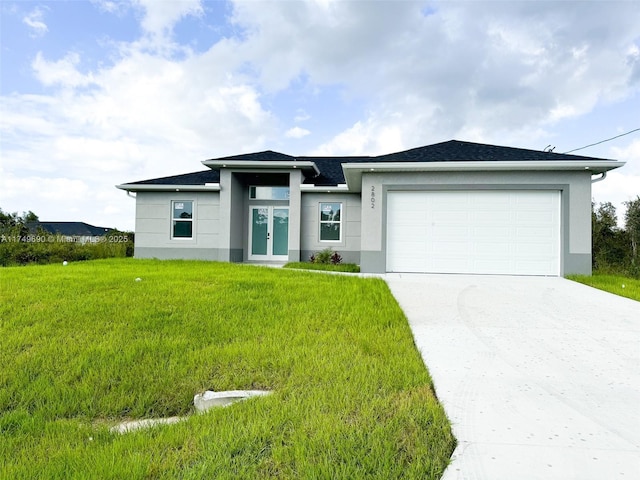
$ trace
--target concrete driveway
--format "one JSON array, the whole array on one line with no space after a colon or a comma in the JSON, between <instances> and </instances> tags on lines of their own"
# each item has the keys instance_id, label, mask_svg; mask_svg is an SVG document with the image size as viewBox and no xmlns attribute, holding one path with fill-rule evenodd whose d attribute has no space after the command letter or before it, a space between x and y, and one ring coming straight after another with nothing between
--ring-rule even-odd
<instances>
[{"instance_id":1,"label":"concrete driveway","mask_svg":"<svg viewBox=\"0 0 640 480\"><path fill-rule=\"evenodd\" d=\"M447 480L470 479L502 480L547 479L569 480L640 479L640 303L559 278L494 276L388 274L385 279L408 318L418 347L435 383L436 392L450 419L459 445L443 478Z\"/></svg>"}]
</instances>

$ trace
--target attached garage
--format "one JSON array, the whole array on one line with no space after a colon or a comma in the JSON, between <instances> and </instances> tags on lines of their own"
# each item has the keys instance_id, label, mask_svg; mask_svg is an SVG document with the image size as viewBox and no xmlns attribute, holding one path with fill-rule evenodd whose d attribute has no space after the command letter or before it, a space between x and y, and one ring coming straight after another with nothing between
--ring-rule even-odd
<instances>
[{"instance_id":1,"label":"attached garage","mask_svg":"<svg viewBox=\"0 0 640 480\"><path fill-rule=\"evenodd\" d=\"M561 229L560 190L447 190L442 191L388 191L387 200L386 271L391 272L416 272L473 274L541 275L560 276Z\"/></svg>"}]
</instances>

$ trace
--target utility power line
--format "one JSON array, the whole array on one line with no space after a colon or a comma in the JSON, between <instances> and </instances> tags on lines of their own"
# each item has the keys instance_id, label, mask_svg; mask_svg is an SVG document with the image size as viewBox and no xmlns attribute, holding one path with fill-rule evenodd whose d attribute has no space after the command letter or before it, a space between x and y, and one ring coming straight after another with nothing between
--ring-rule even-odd
<instances>
[{"instance_id":1,"label":"utility power line","mask_svg":"<svg viewBox=\"0 0 640 480\"><path fill-rule=\"evenodd\" d=\"M635 132L640 131L640 128L637 128L627 132L607 139L591 144L578 148L565 152L564 153L566 154L585 149L589 147L601 144L630 134Z\"/></svg>"}]
</instances>

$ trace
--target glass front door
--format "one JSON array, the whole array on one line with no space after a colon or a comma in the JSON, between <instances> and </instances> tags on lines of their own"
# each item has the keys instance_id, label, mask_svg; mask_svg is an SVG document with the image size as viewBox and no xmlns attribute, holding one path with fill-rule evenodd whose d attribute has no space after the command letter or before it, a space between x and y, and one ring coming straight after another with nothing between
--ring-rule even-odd
<instances>
[{"instance_id":1,"label":"glass front door","mask_svg":"<svg viewBox=\"0 0 640 480\"><path fill-rule=\"evenodd\" d=\"M281 260L286 261L288 258L288 241L289 207L265 206L251 206L250 211L249 254L249 260Z\"/></svg>"}]
</instances>

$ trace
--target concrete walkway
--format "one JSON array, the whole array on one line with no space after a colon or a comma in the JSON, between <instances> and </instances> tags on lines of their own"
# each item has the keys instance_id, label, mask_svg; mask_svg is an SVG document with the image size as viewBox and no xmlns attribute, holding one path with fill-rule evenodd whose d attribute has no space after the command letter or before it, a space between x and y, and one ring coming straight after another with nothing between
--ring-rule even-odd
<instances>
[{"instance_id":1,"label":"concrete walkway","mask_svg":"<svg viewBox=\"0 0 640 480\"><path fill-rule=\"evenodd\" d=\"M566 480L640 479L640 303L593 289L561 278L445 275L389 274L384 277L409 320L418 347L435 383L436 392L452 423L458 446L443 479L448 480L523 480L527 479Z\"/></svg>"}]
</instances>

